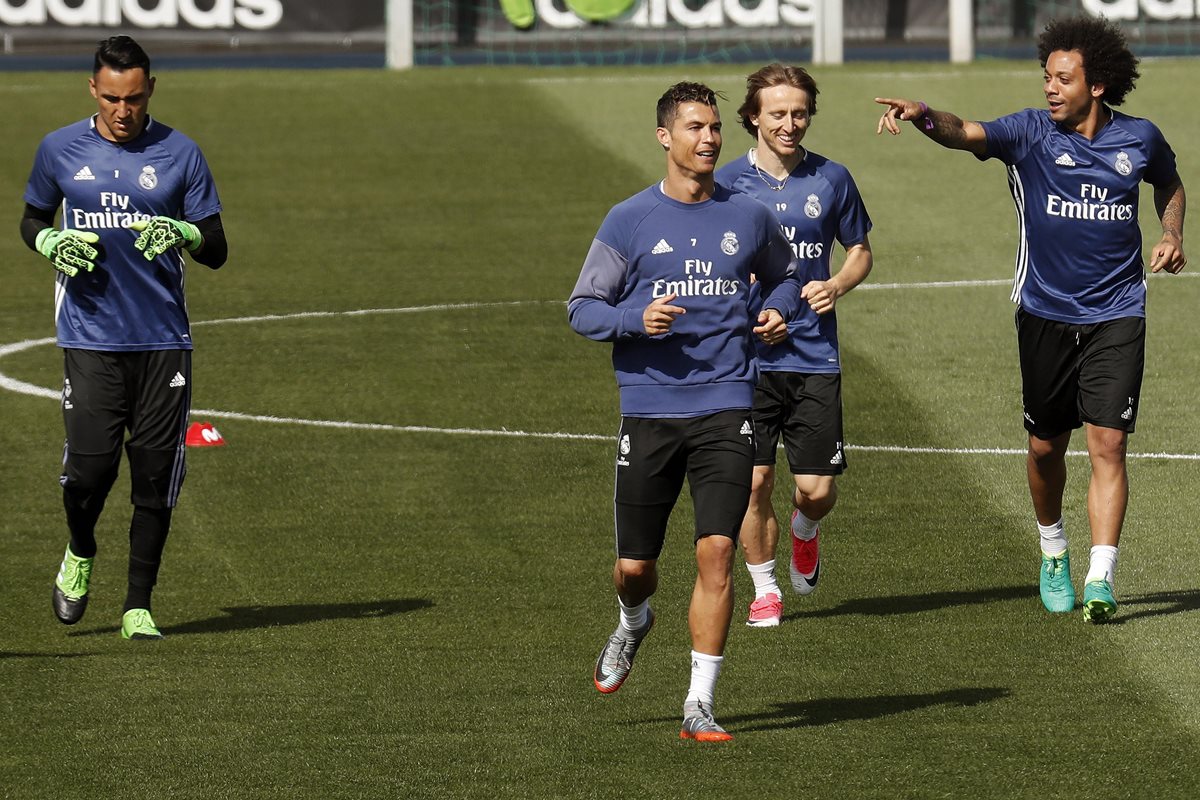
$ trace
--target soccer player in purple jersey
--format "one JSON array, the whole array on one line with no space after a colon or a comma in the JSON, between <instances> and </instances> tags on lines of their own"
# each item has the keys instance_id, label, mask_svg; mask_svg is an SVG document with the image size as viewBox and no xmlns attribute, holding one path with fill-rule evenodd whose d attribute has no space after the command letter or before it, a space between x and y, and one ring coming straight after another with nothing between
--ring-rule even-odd
<instances>
[{"instance_id":1,"label":"soccer player in purple jersey","mask_svg":"<svg viewBox=\"0 0 1200 800\"><path fill-rule=\"evenodd\" d=\"M1047 108L1026 110L985 123L967 121L909 99L875 98L887 107L876 130L900 134L899 120L908 120L924 135L947 148L965 150L982 160L995 157L1006 164L1021 231L1014 286L1025 427L1029 434L1027 475L1041 541L1040 595L1050 612L1070 612L1076 605L1061 511L1066 477L1065 456L1073 429L1084 426L1091 467L1087 506L1092 544L1083 595L1083 618L1097 624L1115 615L1114 577L1120 536L1128 501L1127 441L1136 421L1144 363L1146 288L1138 220L1139 184L1150 183L1163 233L1151 252L1150 270L1175 274L1184 269L1183 234L1185 194L1171 148L1155 124L1114 110L1134 88L1138 65L1117 25L1102 19L1078 18L1050 22L1038 40Z\"/></svg>"},{"instance_id":2,"label":"soccer player in purple jersey","mask_svg":"<svg viewBox=\"0 0 1200 800\"><path fill-rule=\"evenodd\" d=\"M717 182L757 198L779 218L796 258L806 305L789 323L789 336L782 344L758 347L760 378L755 393L753 414L757 449L751 499L739 536L755 589L747 624L753 627L779 626L784 606L774 570L779 528L772 504L778 441L782 437L794 483L789 541L791 584L802 596L814 591L820 574L819 523L833 508L837 499L836 477L846 469L842 415L840 360L835 309L837 300L863 281L871 271L873 258L868 236L872 224L855 183L845 167L801 146L816 111L817 84L803 68L774 63L748 75L745 100L738 110L742 125L757 143L747 154L720 168L716 175ZM847 250L839 272L831 275L830 263L835 239Z\"/></svg>"},{"instance_id":3,"label":"soccer player in purple jersey","mask_svg":"<svg viewBox=\"0 0 1200 800\"><path fill-rule=\"evenodd\" d=\"M184 295L184 248L195 261L216 270L226 261L227 250L216 189L205 159L193 141L147 115L155 84L146 52L129 36L115 36L99 43L89 86L98 108L94 116L48 134L39 145L24 197L25 209L20 228L24 241L58 270L55 303L57 342L64 354L62 409L66 433L61 483L70 539L51 593L54 612L63 624L78 623L87 608L89 582L97 549L95 528L118 471L123 446L127 454L132 486L128 584L121 629L123 639L162 639L151 615L151 601L172 516L185 473L185 437L190 407L192 345ZM63 209L61 229L53 224L59 208Z\"/></svg>"},{"instance_id":4,"label":"soccer player in purple jersey","mask_svg":"<svg viewBox=\"0 0 1200 800\"><path fill-rule=\"evenodd\" d=\"M682 82L668 89L657 105L657 137L666 154L666 178L612 208L593 240L567 308L572 329L593 340L611 342L623 418L617 442L615 492L616 562L612 571L619 604L619 623L598 657L592 678L599 692L613 693L625 682L637 651L656 619L648 603L658 585L657 561L663 547L668 520L686 477L695 507L694 549L698 572L688 615L692 642L690 686L684 702L681 738L713 742L732 738L713 718L713 699L733 609L732 568L736 539L749 498L755 438L749 412L757 376L753 338L777 343L787 335L786 321L801 303L791 250L769 210L748 196L717 185L713 176L723 140L716 96L708 86ZM756 311L751 296L751 275L762 283L761 311Z\"/></svg>"}]
</instances>

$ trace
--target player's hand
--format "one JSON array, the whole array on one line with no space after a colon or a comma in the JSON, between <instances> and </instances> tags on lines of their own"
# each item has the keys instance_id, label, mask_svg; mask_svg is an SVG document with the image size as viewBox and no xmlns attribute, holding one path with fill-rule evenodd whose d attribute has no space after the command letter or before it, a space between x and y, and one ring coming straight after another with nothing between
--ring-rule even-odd
<instances>
[{"instance_id":1,"label":"player's hand","mask_svg":"<svg viewBox=\"0 0 1200 800\"><path fill-rule=\"evenodd\" d=\"M787 335L787 328L786 321L777 309L769 308L760 312L757 319L758 326L753 329L753 333L758 336L765 344L773 345L783 341Z\"/></svg>"},{"instance_id":2,"label":"player's hand","mask_svg":"<svg viewBox=\"0 0 1200 800\"><path fill-rule=\"evenodd\" d=\"M834 310L839 293L835 284L831 281L823 281L815 280L808 283L802 288L801 298L807 300L812 310L820 316Z\"/></svg>"},{"instance_id":3,"label":"player's hand","mask_svg":"<svg viewBox=\"0 0 1200 800\"><path fill-rule=\"evenodd\" d=\"M1163 271L1173 274L1179 274L1187 264L1182 248L1182 244L1174 234L1165 233L1160 241L1153 249L1150 263L1151 271L1155 273Z\"/></svg>"},{"instance_id":4,"label":"player's hand","mask_svg":"<svg viewBox=\"0 0 1200 800\"><path fill-rule=\"evenodd\" d=\"M881 134L885 129L893 135L900 135L901 129L897 120L911 120L919 117L923 113L920 102L904 99L883 98L875 97L875 102L889 107L881 117L877 126L877 135Z\"/></svg>"},{"instance_id":5,"label":"player's hand","mask_svg":"<svg viewBox=\"0 0 1200 800\"><path fill-rule=\"evenodd\" d=\"M140 234L134 243L135 249L142 251L146 260L151 260L173 248L183 246L191 252L196 251L204 241L198 228L191 223L163 216L156 216L148 219L135 221L129 224L128 228Z\"/></svg>"},{"instance_id":6,"label":"player's hand","mask_svg":"<svg viewBox=\"0 0 1200 800\"><path fill-rule=\"evenodd\" d=\"M81 269L90 273L94 268L98 252L93 245L99 242L99 237L95 232L70 229L60 230L53 228L47 228L38 233L35 242L37 250L52 263L55 268L69 277L75 277Z\"/></svg>"},{"instance_id":7,"label":"player's hand","mask_svg":"<svg viewBox=\"0 0 1200 800\"><path fill-rule=\"evenodd\" d=\"M643 320L645 332L651 336L668 333L676 317L685 313L686 309L670 304L678 295L670 294L654 301L646 307L643 313Z\"/></svg>"}]
</instances>

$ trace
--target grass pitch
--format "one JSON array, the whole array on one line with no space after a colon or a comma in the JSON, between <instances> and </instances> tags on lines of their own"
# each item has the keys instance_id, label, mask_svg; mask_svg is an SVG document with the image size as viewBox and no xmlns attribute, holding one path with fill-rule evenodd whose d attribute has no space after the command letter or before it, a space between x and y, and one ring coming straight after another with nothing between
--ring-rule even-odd
<instances>
[{"instance_id":1,"label":"grass pitch","mask_svg":"<svg viewBox=\"0 0 1200 800\"><path fill-rule=\"evenodd\" d=\"M670 82L702 78L727 93L725 161L752 144L733 117L746 68L369 72L181 72L161 75L152 111L200 142L217 176L233 257L219 273L191 267L188 298L196 326L195 403L226 437L228 447L194 450L154 604L166 641L150 647L121 641L117 632L124 589L128 483L118 482L98 532L100 548L87 618L68 629L49 610L51 582L66 539L57 480L62 425L53 400L0 389L0 630L0 796L16 798L497 797L1195 797L1200 788L1200 605L1197 465L1200 280L1187 276L1150 278L1149 354L1118 580L1118 622L1100 628L1042 612L1036 591L1037 545L1024 479L1016 356L1008 289L1017 232L1000 165L937 149L910 130L897 140L875 138L876 95L913 97L982 120L1040 101L1037 64L992 62L968 66L878 64L816 69L821 106L805 145L851 167L874 220L875 274L840 304L849 451L840 504L825 526L823 580L810 598L787 597L783 627L753 631L740 624L751 586L739 563L737 612L717 697L718 717L737 737L729 746L701 746L675 738L688 670L685 608L692 578L689 503L677 507L663 560L657 624L627 685L608 698L590 686L591 664L616 618L611 585L611 442L619 414L607 349L570 332L562 305L607 208L662 176L662 156L653 138L653 102ZM0 163L0 210L14 225L1 243L0 346L52 336L52 271L16 237L25 177L40 135L93 111L84 75L9 74L0 89L13 113ZM1148 62L1127 110L1154 118L1176 148L1185 185L1197 184L1195 61ZM60 354L45 344L0 356L0 374L47 390L60 384ZM1086 566L1086 458L1072 457L1066 519L1080 581ZM1142 212L1148 242L1157 239L1149 193Z\"/></svg>"}]
</instances>

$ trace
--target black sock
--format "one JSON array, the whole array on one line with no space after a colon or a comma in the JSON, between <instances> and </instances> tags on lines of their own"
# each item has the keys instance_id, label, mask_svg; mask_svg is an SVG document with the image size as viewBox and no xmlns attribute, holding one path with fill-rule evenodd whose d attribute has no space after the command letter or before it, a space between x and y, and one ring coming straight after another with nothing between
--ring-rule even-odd
<instances>
[{"instance_id":1,"label":"black sock","mask_svg":"<svg viewBox=\"0 0 1200 800\"><path fill-rule=\"evenodd\" d=\"M130 547L127 595L124 606L124 612L136 608L143 608L149 611L151 607L151 595L156 582L162 556L170 526L172 510L168 508L154 509L142 506L135 506L130 526Z\"/></svg>"},{"instance_id":2,"label":"black sock","mask_svg":"<svg viewBox=\"0 0 1200 800\"><path fill-rule=\"evenodd\" d=\"M70 550L77 558L92 558L96 555L97 547L95 536L95 527L104 506L105 497L91 498L81 503L77 496L64 492L64 504L70 536Z\"/></svg>"}]
</instances>

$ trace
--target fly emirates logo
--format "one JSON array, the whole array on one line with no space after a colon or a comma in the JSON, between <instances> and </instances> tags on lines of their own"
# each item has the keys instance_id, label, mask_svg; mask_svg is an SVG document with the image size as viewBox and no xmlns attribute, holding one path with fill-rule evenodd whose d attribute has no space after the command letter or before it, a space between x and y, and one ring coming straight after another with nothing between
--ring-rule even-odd
<instances>
[{"instance_id":1,"label":"fly emirates logo","mask_svg":"<svg viewBox=\"0 0 1200 800\"><path fill-rule=\"evenodd\" d=\"M130 196L113 192L100 192L101 211L89 211L78 208L71 208L71 228L86 230L120 229L126 228L134 221L150 219L150 215L140 212L130 210Z\"/></svg>"},{"instance_id":2,"label":"fly emirates logo","mask_svg":"<svg viewBox=\"0 0 1200 800\"><path fill-rule=\"evenodd\" d=\"M652 282L652 298L657 299L673 294L679 297L706 296L730 296L738 293L741 286L740 281L718 277L712 278L713 262L697 259L685 259L684 264L684 277L677 279L657 279Z\"/></svg>"},{"instance_id":3,"label":"fly emirates logo","mask_svg":"<svg viewBox=\"0 0 1200 800\"><path fill-rule=\"evenodd\" d=\"M1112 222L1135 220L1135 212L1133 204L1125 203L1107 203L1109 189L1090 184L1081 184L1079 200L1067 200L1060 196L1052 194L1047 195L1046 212L1048 216L1071 219Z\"/></svg>"},{"instance_id":4,"label":"fly emirates logo","mask_svg":"<svg viewBox=\"0 0 1200 800\"><path fill-rule=\"evenodd\" d=\"M797 226L792 226L782 225L782 229L789 242L794 255L800 259L807 259L814 260L822 258L824 245L820 242L796 241Z\"/></svg>"}]
</instances>

